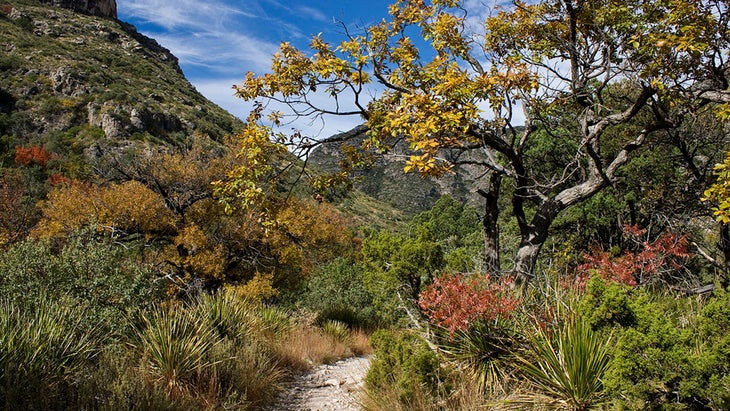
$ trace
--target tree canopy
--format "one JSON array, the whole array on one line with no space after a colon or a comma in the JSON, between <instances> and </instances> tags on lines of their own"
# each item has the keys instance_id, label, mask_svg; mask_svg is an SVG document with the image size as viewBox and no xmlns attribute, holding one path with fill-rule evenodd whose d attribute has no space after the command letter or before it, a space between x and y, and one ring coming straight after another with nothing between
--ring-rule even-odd
<instances>
[{"instance_id":1,"label":"tree canopy","mask_svg":"<svg viewBox=\"0 0 730 411\"><path fill-rule=\"evenodd\" d=\"M336 46L315 35L309 54L284 42L274 57L271 72L260 76L249 72L235 91L241 99L284 103L291 112L272 112L266 122L260 108L251 115L247 127L269 136L287 115L315 117L327 114L363 116L370 137L362 147L387 151L397 140L406 139L411 150L403 169L437 177L464 163L483 168L484 178L475 188L485 198L484 227L487 267L500 272L497 221L500 212L496 200L507 192L511 199L511 212L519 226L520 243L514 255L512 271L521 282L529 279L552 224L562 210L584 201L615 182L632 155L667 130L676 130L703 111L713 110L721 121L726 119L730 104L728 6L727 0L634 1L616 0L547 0L531 3L517 1L508 7L495 9L477 24L465 2L454 0L397 0L389 9L389 18L369 27L360 34L347 33L346 38ZM275 133L277 143L292 146L298 154L305 154L319 143L306 136ZM324 89L337 104L320 106L314 96ZM540 149L541 158L530 157L538 145L549 150ZM373 99L366 96L374 89L381 90ZM698 161L690 155L683 159L693 165ZM230 184L244 186L234 178Z\"/></svg>"}]
</instances>

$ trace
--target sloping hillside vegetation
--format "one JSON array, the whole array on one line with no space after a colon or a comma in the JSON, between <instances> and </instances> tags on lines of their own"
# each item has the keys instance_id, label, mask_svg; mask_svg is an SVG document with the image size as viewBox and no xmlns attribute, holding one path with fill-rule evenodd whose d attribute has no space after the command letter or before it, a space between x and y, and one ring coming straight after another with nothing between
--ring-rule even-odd
<instances>
[{"instance_id":1,"label":"sloping hillside vegetation","mask_svg":"<svg viewBox=\"0 0 730 411\"><path fill-rule=\"evenodd\" d=\"M199 95L182 76L174 55L122 22L24 0L0 2L0 366L0 407L5 409L212 410L276 409L277 394L292 375L346 356L374 354L360 403L367 410L588 409L722 410L730 408L730 287L728 79L728 12L726 2L643 2L645 13L624 2L582 1L585 11L561 0L522 5L484 21L494 69L478 71L482 60L464 57L474 49L456 1L398 1L391 9L391 20L334 48L315 38L311 56L283 44L270 75L249 75L237 90L241 98L275 100L311 92L315 83L351 87L367 83L367 69L388 91L365 108L366 125L323 142L281 137L259 106L241 123ZM574 61L578 53L596 52L571 71L575 84L547 89L525 61ZM437 54L423 63L407 37L421 31ZM605 64L623 73L605 80L584 68L606 52ZM532 123L516 126L504 111L521 97ZM502 108L490 119L473 113L477 99ZM652 41L631 37L641 28ZM667 26L678 36L659 37ZM675 53L656 42L673 42Z\"/></svg>"}]
</instances>

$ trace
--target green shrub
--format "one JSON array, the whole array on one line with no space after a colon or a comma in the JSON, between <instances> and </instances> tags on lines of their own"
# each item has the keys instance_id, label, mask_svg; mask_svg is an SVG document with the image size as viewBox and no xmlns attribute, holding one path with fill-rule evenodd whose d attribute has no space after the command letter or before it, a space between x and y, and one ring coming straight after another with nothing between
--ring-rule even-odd
<instances>
[{"instance_id":1,"label":"green shrub","mask_svg":"<svg viewBox=\"0 0 730 411\"><path fill-rule=\"evenodd\" d=\"M373 297L373 304L379 317L388 323L396 324L405 317L404 309L413 308L423 285L430 283L434 276L442 270L445 264L442 247L436 242L426 238L411 238L386 232L382 232L370 236L364 240L362 250L365 269L363 273L363 283L366 289Z\"/></svg>"},{"instance_id":2,"label":"green shrub","mask_svg":"<svg viewBox=\"0 0 730 411\"><path fill-rule=\"evenodd\" d=\"M365 379L366 385L372 396L381 396L390 397L394 391L402 404L406 405L417 400L417 396L423 393L436 397L440 388L439 383L439 361L436 354L423 339L411 332L397 333L380 329L372 335L371 340L374 356Z\"/></svg>"},{"instance_id":3,"label":"green shrub","mask_svg":"<svg viewBox=\"0 0 730 411\"><path fill-rule=\"evenodd\" d=\"M338 258L319 268L308 282L305 293L302 298L304 305L318 313L318 320L320 324L330 320L342 321L352 328L366 328L376 321L371 295L363 284L363 266L354 261L343 258Z\"/></svg>"},{"instance_id":4,"label":"green shrub","mask_svg":"<svg viewBox=\"0 0 730 411\"><path fill-rule=\"evenodd\" d=\"M107 331L125 329L128 313L149 307L164 296L164 284L157 276L151 266L137 263L132 256L127 256L125 248L116 246L105 240L97 240L88 233L75 237L59 248L49 241L26 240L0 253L0 292L8 300L18 304L36 305L46 300L55 301L63 300L65 304L81 307L82 326L90 329L101 327Z\"/></svg>"},{"instance_id":5,"label":"green shrub","mask_svg":"<svg viewBox=\"0 0 730 411\"><path fill-rule=\"evenodd\" d=\"M701 308L695 307L692 298L652 297L643 292L635 292L630 299L630 306L636 317L635 325L627 328L616 328L616 344L613 350L612 367L605 380L605 384L614 401L616 406L632 409L660 409L664 410L695 409L727 409L730 405L728 390L730 383L730 339L726 332L730 327L730 299L725 291L720 290Z\"/></svg>"},{"instance_id":6,"label":"green shrub","mask_svg":"<svg viewBox=\"0 0 730 411\"><path fill-rule=\"evenodd\" d=\"M594 330L617 325L625 327L634 325L636 321L635 315L629 304L629 295L630 287L616 283L607 284L600 276L593 276L588 282L586 286L586 292L579 303L577 308L583 317Z\"/></svg>"}]
</instances>

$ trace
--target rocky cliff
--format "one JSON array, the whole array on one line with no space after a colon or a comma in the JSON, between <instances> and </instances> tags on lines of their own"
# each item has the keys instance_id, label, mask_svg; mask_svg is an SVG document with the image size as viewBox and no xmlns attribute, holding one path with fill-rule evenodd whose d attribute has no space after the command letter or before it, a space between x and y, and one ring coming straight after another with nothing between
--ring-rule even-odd
<instances>
[{"instance_id":1,"label":"rocky cliff","mask_svg":"<svg viewBox=\"0 0 730 411\"><path fill-rule=\"evenodd\" d=\"M239 121L201 95L185 78L175 57L157 42L138 33L134 27L114 19L102 18L28 0L5 2L0 9L0 138L0 154L11 152L15 146L31 144L44 145L60 138L73 140L74 144L90 145L94 142L76 138L82 129L85 135L99 136L109 145L124 145L126 141L147 141L177 145L196 132L206 134L218 140L233 132ZM90 13L114 14L115 1L65 1L53 0L45 3L64 5Z\"/></svg>"},{"instance_id":2,"label":"rocky cliff","mask_svg":"<svg viewBox=\"0 0 730 411\"><path fill-rule=\"evenodd\" d=\"M42 3L48 4L59 7L67 8L79 12L96 16L112 18L117 18L117 9L115 0L38 0Z\"/></svg>"}]
</instances>

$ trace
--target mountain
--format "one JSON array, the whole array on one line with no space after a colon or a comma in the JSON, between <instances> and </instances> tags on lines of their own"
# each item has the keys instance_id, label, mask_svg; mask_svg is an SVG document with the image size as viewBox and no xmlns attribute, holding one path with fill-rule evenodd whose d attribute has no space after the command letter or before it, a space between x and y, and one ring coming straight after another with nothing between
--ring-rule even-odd
<instances>
[{"instance_id":1,"label":"mountain","mask_svg":"<svg viewBox=\"0 0 730 411\"><path fill-rule=\"evenodd\" d=\"M416 172L404 173L405 162L408 157L407 143L401 139L386 153L376 155L374 163L370 166L357 171L354 176L356 189L373 198L403 212L408 217L431 208L442 195L449 195L462 202L470 203L479 209L484 203L477 191L486 181L483 177L483 168L465 165L457 167L454 171L439 178L423 178ZM343 140L352 146L360 146L367 137L365 128L361 126L331 137L315 149L309 157L308 162L324 172L333 172L337 170L338 164L343 158L340 148Z\"/></svg>"},{"instance_id":2,"label":"mountain","mask_svg":"<svg viewBox=\"0 0 730 411\"><path fill-rule=\"evenodd\" d=\"M185 143L197 131L219 141L236 130L240 121L202 96L185 78L174 55L155 41L137 32L133 26L117 20L115 0L16 0L0 5L0 161L0 165L12 164L15 147L37 145L67 156L71 150L86 158L98 155L100 145L106 150L128 147L139 141L168 145ZM475 175L460 172L437 180L424 179L415 174L403 174L403 158L406 149L401 143L369 168L360 171L361 182L356 184L361 193L353 193L340 205L348 214L378 221L385 225L430 208L441 195L449 194L463 201L479 202L479 197L473 192ZM340 158L339 144L323 144L309 159L325 170L334 171ZM362 142L365 136L361 128L350 132L353 145Z\"/></svg>"},{"instance_id":3,"label":"mountain","mask_svg":"<svg viewBox=\"0 0 730 411\"><path fill-rule=\"evenodd\" d=\"M117 18L117 9L115 0L38 0L42 3L49 4L54 6L68 8L78 12L84 13L92 15L113 18Z\"/></svg>"},{"instance_id":4,"label":"mountain","mask_svg":"<svg viewBox=\"0 0 730 411\"><path fill-rule=\"evenodd\" d=\"M186 80L175 56L155 41L137 32L133 26L116 19L116 3L112 0L46 0L42 2L25 0L8 2L0 5L0 137L0 152L8 153L16 147L31 144L45 145L60 138L89 147L97 139L110 146L122 146L131 141L145 141L168 144L180 144L196 132L206 134L219 141L236 129L240 121L204 97Z\"/></svg>"}]
</instances>

